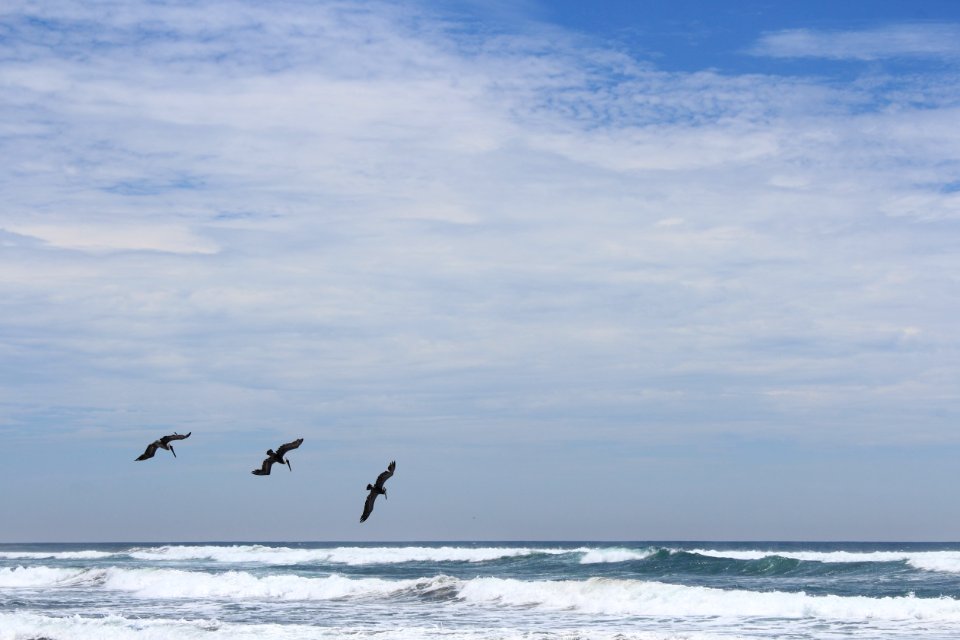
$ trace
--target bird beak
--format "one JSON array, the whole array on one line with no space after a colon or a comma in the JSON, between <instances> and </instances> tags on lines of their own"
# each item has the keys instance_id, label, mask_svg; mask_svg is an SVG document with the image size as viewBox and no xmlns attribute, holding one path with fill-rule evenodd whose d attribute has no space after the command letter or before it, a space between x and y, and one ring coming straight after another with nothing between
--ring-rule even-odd
<instances>
[{"instance_id":1,"label":"bird beak","mask_svg":"<svg viewBox=\"0 0 960 640\"><path fill-rule=\"evenodd\" d=\"M289 469L292 473L292 467L289 460L286 461L286 462Z\"/></svg>"},{"instance_id":2,"label":"bird beak","mask_svg":"<svg viewBox=\"0 0 960 640\"><path fill-rule=\"evenodd\" d=\"M173 447L171 444L170 449L173 454L175 458L177 457Z\"/></svg>"}]
</instances>

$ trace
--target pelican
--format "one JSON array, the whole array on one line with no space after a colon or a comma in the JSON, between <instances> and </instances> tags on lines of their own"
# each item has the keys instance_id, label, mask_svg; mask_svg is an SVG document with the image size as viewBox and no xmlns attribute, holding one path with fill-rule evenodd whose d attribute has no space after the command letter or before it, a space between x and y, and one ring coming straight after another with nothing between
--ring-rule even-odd
<instances>
[{"instance_id":1,"label":"pelican","mask_svg":"<svg viewBox=\"0 0 960 640\"><path fill-rule=\"evenodd\" d=\"M281 445L275 453L271 448L266 453L268 457L264 460L260 469L254 469L251 473L255 475L270 475L272 465L275 463L286 464L291 471L293 471L289 461L283 458L288 451L298 448L303 443L303 437L291 442Z\"/></svg>"},{"instance_id":2,"label":"pelican","mask_svg":"<svg viewBox=\"0 0 960 640\"><path fill-rule=\"evenodd\" d=\"M192 432L182 435L175 432L174 434L165 436L148 445L144 453L137 458L136 461L141 461L152 458L155 454L158 448L170 451L176 457L171 441L176 440L181 440L189 437Z\"/></svg>"},{"instance_id":3,"label":"pelican","mask_svg":"<svg viewBox=\"0 0 960 640\"><path fill-rule=\"evenodd\" d=\"M391 461L388 466L386 471L380 474L374 485L368 484L366 487L369 493L366 499L363 513L360 519L360 523L365 522L373 510L374 503L378 495L383 494L387 499L387 492L383 484L393 475L396 465L395 461Z\"/></svg>"}]
</instances>

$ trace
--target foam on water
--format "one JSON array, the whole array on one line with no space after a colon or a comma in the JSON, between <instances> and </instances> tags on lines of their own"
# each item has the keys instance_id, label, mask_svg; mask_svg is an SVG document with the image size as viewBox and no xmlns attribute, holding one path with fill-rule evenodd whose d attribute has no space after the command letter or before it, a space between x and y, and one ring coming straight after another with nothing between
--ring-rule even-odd
<instances>
[{"instance_id":1,"label":"foam on water","mask_svg":"<svg viewBox=\"0 0 960 640\"><path fill-rule=\"evenodd\" d=\"M298 624L232 624L208 619L188 620L130 618L114 615L103 617L72 616L62 617L46 616L29 613L0 613L0 640L23 640L27 638L47 637L55 639L86 640L322 640L338 638L350 638L357 640L525 640L531 637L528 631L506 627L474 630L445 628L437 625L393 628L345 627L327 628ZM539 631L537 638L563 640L721 640L732 636L701 633L676 633L652 631L586 629L552 632Z\"/></svg>"},{"instance_id":2,"label":"foam on water","mask_svg":"<svg viewBox=\"0 0 960 640\"><path fill-rule=\"evenodd\" d=\"M415 580L386 580L378 578L352 579L336 575L318 578L312 578L286 574L261 576L241 571L229 571L222 573L151 568L131 569L114 567L94 569L66 569L43 567L0 569L0 587L59 587L70 586L101 587L105 589L128 592L140 597L166 599L239 598L273 600L326 600L345 597L384 596L411 589L436 587L438 578Z\"/></svg>"},{"instance_id":3,"label":"foam on water","mask_svg":"<svg viewBox=\"0 0 960 640\"><path fill-rule=\"evenodd\" d=\"M895 562L905 562L920 570L960 573L960 551L931 551L923 552L889 551L856 552L846 551L791 551L693 549L686 552L712 557L740 560L755 560L775 556L811 562L834 563Z\"/></svg>"},{"instance_id":4,"label":"foam on water","mask_svg":"<svg viewBox=\"0 0 960 640\"><path fill-rule=\"evenodd\" d=\"M10 551L0 552L0 559L29 559L33 560L40 559L73 560L96 559L101 559L115 556L116 554L101 551L89 550L84 550L80 551L42 552L18 551Z\"/></svg>"},{"instance_id":5,"label":"foam on water","mask_svg":"<svg viewBox=\"0 0 960 640\"><path fill-rule=\"evenodd\" d=\"M64 584L86 573L86 569L73 569L42 567L16 567L12 568L0 568L0 588L6 588L43 587Z\"/></svg>"},{"instance_id":6,"label":"foam on water","mask_svg":"<svg viewBox=\"0 0 960 640\"><path fill-rule=\"evenodd\" d=\"M348 578L343 576L309 577L287 574L257 576L240 570L215 574L171 569L134 569L116 568L77 570L34 567L0 571L0 586L19 587L85 586L125 592L147 599L183 599L320 600L366 598L389 600L398 596L414 596L449 590L452 598L468 604L501 607L529 607L594 614L679 617L698 616L804 618L856 621L873 620L907 620L960 621L960 601L950 598L835 596L814 596L801 593L730 590L623 579L592 578L585 580L522 580L486 577L463 580L442 575L408 580L389 580L378 578Z\"/></svg>"},{"instance_id":7,"label":"foam on water","mask_svg":"<svg viewBox=\"0 0 960 640\"><path fill-rule=\"evenodd\" d=\"M572 553L572 550L554 548L472 547L343 547L312 549L300 549L259 545L207 546L170 545L150 548L133 548L126 554L136 559L159 561L170 560L207 560L232 563L263 563L277 565L289 565L322 563L352 565L389 564L415 562L487 562L502 559L543 554L555 555Z\"/></svg>"},{"instance_id":8,"label":"foam on water","mask_svg":"<svg viewBox=\"0 0 960 640\"><path fill-rule=\"evenodd\" d=\"M949 598L922 599L913 597L872 598L860 596L812 596L804 593L764 592L719 589L633 580L594 578L583 581L525 581L497 578L478 578L464 582L459 590L459 596L469 602L546 608L553 610L573 610L586 613L603 614L684 617L693 616L743 617L812 618L852 621L873 620L915 620L960 621L960 601Z\"/></svg>"},{"instance_id":9,"label":"foam on water","mask_svg":"<svg viewBox=\"0 0 960 640\"><path fill-rule=\"evenodd\" d=\"M580 564L615 563L639 560L645 559L656 552L656 549L647 549L643 550L620 548L599 548L595 549L577 549L584 554L580 560Z\"/></svg>"},{"instance_id":10,"label":"foam on water","mask_svg":"<svg viewBox=\"0 0 960 640\"><path fill-rule=\"evenodd\" d=\"M447 562L480 563L539 555L579 555L579 564L617 563L642 560L656 553L656 548L602 547L558 548L540 547L457 547L453 546L355 547L309 548L304 549L256 545L166 545L154 547L136 547L112 552L97 550L57 551L0 551L0 560L99 560L124 557L155 562L181 562L193 560L240 564L251 563L282 566L286 565L341 564L351 566L421 562ZM698 548L683 551L710 557L752 561L775 556L809 562L836 563L903 562L917 569L937 572L960 573L960 551L784 551L757 549L751 550L725 550ZM671 552L682 551L674 547Z\"/></svg>"}]
</instances>

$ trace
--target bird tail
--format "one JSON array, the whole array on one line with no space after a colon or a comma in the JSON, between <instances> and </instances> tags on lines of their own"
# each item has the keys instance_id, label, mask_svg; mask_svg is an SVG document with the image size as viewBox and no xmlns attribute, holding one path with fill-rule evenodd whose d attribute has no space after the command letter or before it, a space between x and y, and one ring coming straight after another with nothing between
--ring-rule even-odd
<instances>
[{"instance_id":1,"label":"bird tail","mask_svg":"<svg viewBox=\"0 0 960 640\"><path fill-rule=\"evenodd\" d=\"M369 483L366 487L366 490L372 490L373 488L374 487L370 484Z\"/></svg>"}]
</instances>

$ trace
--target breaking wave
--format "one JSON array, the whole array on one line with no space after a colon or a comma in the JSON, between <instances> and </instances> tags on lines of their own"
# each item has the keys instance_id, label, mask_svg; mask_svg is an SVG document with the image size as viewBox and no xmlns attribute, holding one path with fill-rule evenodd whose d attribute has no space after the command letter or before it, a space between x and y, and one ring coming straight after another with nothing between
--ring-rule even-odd
<instances>
[{"instance_id":1,"label":"breaking wave","mask_svg":"<svg viewBox=\"0 0 960 640\"><path fill-rule=\"evenodd\" d=\"M804 593L764 592L720 589L631 580L592 578L585 581L548 581L530 582L497 578L478 578L464 582L458 596L468 602L540 607L555 610L573 610L586 613L603 614L685 617L689 616L815 618L846 620L882 619L887 620L937 620L960 621L960 601L949 598L923 599L912 597L871 598L860 596L812 596Z\"/></svg>"},{"instance_id":2,"label":"breaking wave","mask_svg":"<svg viewBox=\"0 0 960 640\"><path fill-rule=\"evenodd\" d=\"M750 561L778 557L807 562L834 563L861 563L904 562L917 569L937 572L960 573L960 551L925 551L921 552L889 551L856 552L846 551L779 551L691 549L688 553L711 557Z\"/></svg>"},{"instance_id":3,"label":"breaking wave","mask_svg":"<svg viewBox=\"0 0 960 640\"><path fill-rule=\"evenodd\" d=\"M645 547L500 547L432 546L374 547L347 546L324 548L301 548L254 544L238 545L169 545L130 548L112 551L95 550L61 551L0 551L0 560L48 560L67 561L123 558L156 562L203 561L238 564L262 564L280 566L307 565L341 565L352 566L412 563L485 563L541 556L568 556L570 561L583 565L663 560L666 555L717 558L750 562L782 559L811 563L836 564L902 562L918 570L935 572L960 573L960 551L798 551L754 549L748 550L731 550L703 548L689 549Z\"/></svg>"},{"instance_id":4,"label":"breaking wave","mask_svg":"<svg viewBox=\"0 0 960 640\"><path fill-rule=\"evenodd\" d=\"M117 554L108 552L92 550L81 550L83 551L51 552L13 551L8 551L0 552L0 559L29 559L33 560L40 559L73 560L100 559L116 556Z\"/></svg>"},{"instance_id":5,"label":"breaking wave","mask_svg":"<svg viewBox=\"0 0 960 640\"><path fill-rule=\"evenodd\" d=\"M89 570L42 567L16 567L14 568L0 568L0 588L8 587L19 588L55 586L64 584L84 574Z\"/></svg>"},{"instance_id":6,"label":"breaking wave","mask_svg":"<svg viewBox=\"0 0 960 640\"><path fill-rule=\"evenodd\" d=\"M487 577L464 580L443 575L407 580L389 580L378 578L348 578L343 576L307 577L289 574L259 576L243 571L212 573L166 569L52 569L44 566L0 571L0 587L44 587L75 586L120 591L148 599L202 599L303 600L423 598L484 607L519 607L590 614L677 617L704 616L748 618L763 617L856 621L871 620L903 621L916 620L960 622L960 600L946 597L934 598L815 595L774 591L764 592L679 585L629 579L591 578L586 580L532 581Z\"/></svg>"},{"instance_id":7,"label":"breaking wave","mask_svg":"<svg viewBox=\"0 0 960 640\"><path fill-rule=\"evenodd\" d=\"M623 548L598 548L594 549L581 549L576 550L583 553L580 564L613 563L626 562L646 559L658 552L656 549L646 549L642 550Z\"/></svg>"},{"instance_id":8,"label":"breaking wave","mask_svg":"<svg viewBox=\"0 0 960 640\"><path fill-rule=\"evenodd\" d=\"M319 563L353 565L386 564L417 562L487 562L504 559L536 555L560 555L574 552L575 550L556 548L466 547L445 546L441 547L346 547L301 549L260 545L212 546L191 546L170 545L158 547L130 549L126 554L136 559L160 561L165 560L208 560L233 563L266 563L276 565L314 564Z\"/></svg>"}]
</instances>

